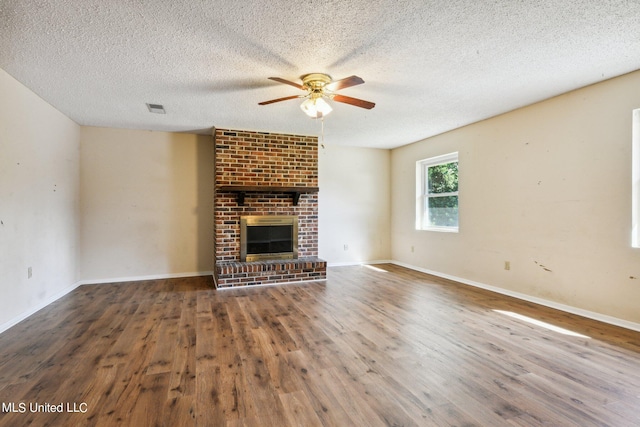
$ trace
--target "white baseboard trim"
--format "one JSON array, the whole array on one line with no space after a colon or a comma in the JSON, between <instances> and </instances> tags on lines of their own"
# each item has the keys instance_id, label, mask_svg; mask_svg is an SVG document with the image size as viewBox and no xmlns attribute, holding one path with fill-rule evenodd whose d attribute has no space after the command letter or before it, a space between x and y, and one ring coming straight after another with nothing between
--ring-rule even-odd
<instances>
[{"instance_id":1,"label":"white baseboard trim","mask_svg":"<svg viewBox=\"0 0 640 427\"><path fill-rule=\"evenodd\" d=\"M337 267L350 266L365 265L386 264L393 263L393 261L389 260L373 260L371 261L358 261L336 262L329 262L327 263L327 267Z\"/></svg>"},{"instance_id":2,"label":"white baseboard trim","mask_svg":"<svg viewBox=\"0 0 640 427\"><path fill-rule=\"evenodd\" d=\"M205 271L203 272L195 272L177 273L163 274L139 276L120 277L97 279L90 279L79 281L80 285L92 285L112 283L131 282L147 280L154 280L189 277L200 276L213 276L213 271Z\"/></svg>"},{"instance_id":3,"label":"white baseboard trim","mask_svg":"<svg viewBox=\"0 0 640 427\"><path fill-rule=\"evenodd\" d=\"M77 282L52 295L35 306L22 313L6 322L0 325L0 334L42 309L74 290L82 284L79 282Z\"/></svg>"},{"instance_id":4,"label":"white baseboard trim","mask_svg":"<svg viewBox=\"0 0 640 427\"><path fill-rule=\"evenodd\" d=\"M532 296L525 294L489 285L459 277L419 267L397 261L392 261L393 264L428 274L494 292L537 304L584 317L609 324L640 332L640 323L631 322L626 320L583 309Z\"/></svg>"}]
</instances>

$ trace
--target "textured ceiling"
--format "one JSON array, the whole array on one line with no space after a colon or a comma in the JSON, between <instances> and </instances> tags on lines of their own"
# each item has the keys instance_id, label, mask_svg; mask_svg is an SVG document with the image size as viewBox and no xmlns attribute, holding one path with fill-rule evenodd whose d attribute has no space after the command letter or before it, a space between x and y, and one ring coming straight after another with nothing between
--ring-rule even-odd
<instances>
[{"instance_id":1,"label":"textured ceiling","mask_svg":"<svg viewBox=\"0 0 640 427\"><path fill-rule=\"evenodd\" d=\"M319 134L321 123L302 114L299 99L260 107L258 102L299 93L296 88L267 80L271 75L297 81L302 73L325 72L337 79L357 74L367 83L339 92L377 103L371 111L333 102L334 112L324 119L325 143L388 148L403 145L640 68L640 0L459 1L443 0L311 0L303 1L163 0L113 1L95 0L0 0L0 67L79 124L138 129L208 132L211 126L275 132ZM166 115L148 113L145 102L164 104Z\"/></svg>"}]
</instances>

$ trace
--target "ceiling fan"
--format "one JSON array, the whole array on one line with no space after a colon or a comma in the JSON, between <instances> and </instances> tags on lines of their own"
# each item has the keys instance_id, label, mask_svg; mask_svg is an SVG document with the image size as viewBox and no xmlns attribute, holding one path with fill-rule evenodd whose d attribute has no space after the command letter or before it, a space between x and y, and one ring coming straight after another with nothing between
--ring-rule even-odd
<instances>
[{"instance_id":1,"label":"ceiling fan","mask_svg":"<svg viewBox=\"0 0 640 427\"><path fill-rule=\"evenodd\" d=\"M308 115L313 118L321 118L330 113L332 109L325 99L329 99L334 101L348 104L367 109L372 109L375 105L375 103L334 93L335 91L364 83L363 79L355 75L339 80L333 81L329 75L321 73L312 73L301 76L302 84L297 83L277 77L269 77L270 80L290 85L307 92L306 94L289 96L262 102L258 105L265 105L297 98L307 98L301 105L301 109Z\"/></svg>"}]
</instances>

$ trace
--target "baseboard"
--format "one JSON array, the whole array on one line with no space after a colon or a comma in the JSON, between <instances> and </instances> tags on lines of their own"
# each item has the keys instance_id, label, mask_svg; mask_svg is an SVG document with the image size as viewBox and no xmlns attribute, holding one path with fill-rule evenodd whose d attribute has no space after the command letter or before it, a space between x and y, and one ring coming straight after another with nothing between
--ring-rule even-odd
<instances>
[{"instance_id":1,"label":"baseboard","mask_svg":"<svg viewBox=\"0 0 640 427\"><path fill-rule=\"evenodd\" d=\"M373 260L371 261L356 261L338 262L332 263L334 262L329 262L327 263L327 267L337 267L350 266L365 265L386 264L393 263L393 261L389 260Z\"/></svg>"},{"instance_id":2,"label":"baseboard","mask_svg":"<svg viewBox=\"0 0 640 427\"><path fill-rule=\"evenodd\" d=\"M76 282L70 286L56 293L49 297L30 309L22 313L10 320L0 325L0 333L4 332L30 316L74 290L82 284L80 282Z\"/></svg>"},{"instance_id":3,"label":"baseboard","mask_svg":"<svg viewBox=\"0 0 640 427\"><path fill-rule=\"evenodd\" d=\"M392 261L393 264L428 274L494 292L522 300L584 317L609 324L640 332L640 323L631 322L626 320L583 309L532 296L525 294L489 285L459 277L419 267L397 261Z\"/></svg>"},{"instance_id":4,"label":"baseboard","mask_svg":"<svg viewBox=\"0 0 640 427\"><path fill-rule=\"evenodd\" d=\"M213 271L205 271L203 272L193 272L179 273L163 274L139 276L120 277L96 279L90 279L79 281L80 285L92 285L112 283L131 282L147 280L154 280L189 277L200 276L213 276Z\"/></svg>"}]
</instances>

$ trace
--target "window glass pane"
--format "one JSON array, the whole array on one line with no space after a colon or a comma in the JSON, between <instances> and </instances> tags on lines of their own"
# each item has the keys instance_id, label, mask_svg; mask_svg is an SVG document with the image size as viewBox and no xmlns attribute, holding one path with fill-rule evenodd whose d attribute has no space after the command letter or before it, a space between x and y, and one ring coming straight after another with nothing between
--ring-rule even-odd
<instances>
[{"instance_id":1,"label":"window glass pane","mask_svg":"<svg viewBox=\"0 0 640 427\"><path fill-rule=\"evenodd\" d=\"M416 161L416 229L451 232L458 232L458 153L454 152Z\"/></svg>"},{"instance_id":2,"label":"window glass pane","mask_svg":"<svg viewBox=\"0 0 640 427\"><path fill-rule=\"evenodd\" d=\"M427 190L429 194L448 193L458 191L458 163L456 162L449 163L438 165L428 167L427 175Z\"/></svg>"},{"instance_id":3,"label":"window glass pane","mask_svg":"<svg viewBox=\"0 0 640 427\"><path fill-rule=\"evenodd\" d=\"M441 197L428 197L428 206L429 224L430 226L453 227L458 227L458 196L445 196Z\"/></svg>"}]
</instances>

